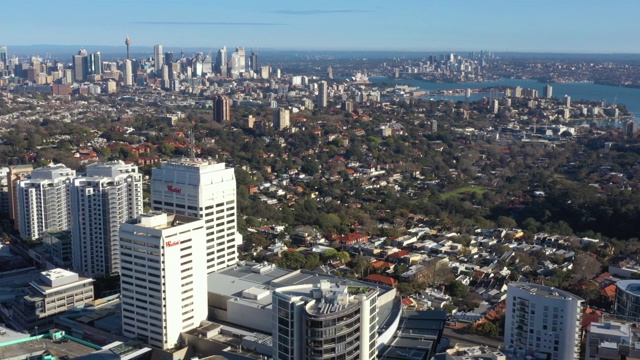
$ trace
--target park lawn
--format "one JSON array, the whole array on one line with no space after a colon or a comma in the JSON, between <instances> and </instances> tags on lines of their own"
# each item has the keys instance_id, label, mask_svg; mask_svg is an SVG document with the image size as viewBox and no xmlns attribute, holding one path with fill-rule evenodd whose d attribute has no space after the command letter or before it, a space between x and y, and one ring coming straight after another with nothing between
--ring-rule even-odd
<instances>
[{"instance_id":1,"label":"park lawn","mask_svg":"<svg viewBox=\"0 0 640 360\"><path fill-rule=\"evenodd\" d=\"M473 192L477 193L481 195L485 192L489 190L482 186L466 186L461 188L460 188L441 194L441 199L446 199L452 197L461 197L466 194L472 193Z\"/></svg>"}]
</instances>

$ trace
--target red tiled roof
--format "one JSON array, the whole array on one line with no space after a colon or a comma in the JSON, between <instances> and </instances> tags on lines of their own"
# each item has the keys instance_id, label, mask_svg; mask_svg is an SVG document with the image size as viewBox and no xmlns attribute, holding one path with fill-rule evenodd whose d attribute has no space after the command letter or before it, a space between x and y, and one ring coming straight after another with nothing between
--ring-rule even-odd
<instances>
[{"instance_id":1,"label":"red tiled roof","mask_svg":"<svg viewBox=\"0 0 640 360\"><path fill-rule=\"evenodd\" d=\"M389 255L388 257L390 258L394 258L399 259L406 255L408 255L412 252L405 250L401 250L399 251Z\"/></svg>"},{"instance_id":2,"label":"red tiled roof","mask_svg":"<svg viewBox=\"0 0 640 360\"><path fill-rule=\"evenodd\" d=\"M377 260L371 264L372 267L377 268L390 268L394 267L395 264L381 260Z\"/></svg>"},{"instance_id":3,"label":"red tiled roof","mask_svg":"<svg viewBox=\"0 0 640 360\"><path fill-rule=\"evenodd\" d=\"M393 286L393 287L397 284L397 280L390 277L385 276L377 274L371 274L366 277L362 279L364 280L379 283L381 283L389 286Z\"/></svg>"},{"instance_id":4,"label":"red tiled roof","mask_svg":"<svg viewBox=\"0 0 640 360\"><path fill-rule=\"evenodd\" d=\"M601 290L601 295L604 296L611 298L612 298L615 296L616 292L616 285L612 284L608 286L607 286L602 289Z\"/></svg>"}]
</instances>

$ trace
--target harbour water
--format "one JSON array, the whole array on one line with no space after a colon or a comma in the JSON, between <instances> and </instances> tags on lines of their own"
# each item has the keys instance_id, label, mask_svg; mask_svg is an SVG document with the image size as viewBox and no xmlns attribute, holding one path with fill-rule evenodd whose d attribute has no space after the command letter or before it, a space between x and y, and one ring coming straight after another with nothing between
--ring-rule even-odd
<instances>
[{"instance_id":1,"label":"harbour water","mask_svg":"<svg viewBox=\"0 0 640 360\"><path fill-rule=\"evenodd\" d=\"M551 83L554 97L561 98L565 95L569 95L573 101L585 100L596 101L603 99L609 104L624 104L633 115L637 122L640 115L640 89L610 86L591 83ZM379 83L384 82L388 83L403 84L419 88L424 91L450 90L471 88L469 89L480 89L498 86L506 86L514 88L518 85L524 89L529 88L538 90L539 94L542 94L542 90L546 83L542 83L535 80L521 79L502 79L498 81L477 82L465 83L435 83L422 80L406 79L400 79L396 80L385 77L372 77L368 79L373 83ZM456 101L464 100L464 96L447 96L439 95L432 98L437 99L450 99ZM473 101L488 97L488 93L472 93L470 100Z\"/></svg>"}]
</instances>

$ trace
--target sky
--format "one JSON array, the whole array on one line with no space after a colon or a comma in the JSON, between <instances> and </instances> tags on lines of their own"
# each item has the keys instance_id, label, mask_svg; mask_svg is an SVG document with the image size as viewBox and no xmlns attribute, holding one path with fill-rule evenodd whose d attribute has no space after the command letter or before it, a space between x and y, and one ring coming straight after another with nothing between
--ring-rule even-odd
<instances>
[{"instance_id":1,"label":"sky","mask_svg":"<svg viewBox=\"0 0 640 360\"><path fill-rule=\"evenodd\" d=\"M448 51L543 52L578 53L640 53L640 23L637 19L640 9L640 0L385 0L327 0L321 1L305 0L66 0L53 2L49 0L3 1L1 9L4 14L0 23L0 45L123 45L126 37L131 37L132 45L149 46L162 43L166 48L199 47L216 49L224 45L229 47L244 46L249 49L310 50Z\"/></svg>"}]
</instances>

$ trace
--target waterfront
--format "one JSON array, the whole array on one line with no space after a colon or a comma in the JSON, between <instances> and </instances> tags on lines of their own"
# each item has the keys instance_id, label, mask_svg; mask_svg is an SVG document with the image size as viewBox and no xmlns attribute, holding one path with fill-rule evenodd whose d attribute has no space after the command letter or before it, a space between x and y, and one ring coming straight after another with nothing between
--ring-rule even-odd
<instances>
[{"instance_id":1,"label":"waterfront","mask_svg":"<svg viewBox=\"0 0 640 360\"><path fill-rule=\"evenodd\" d=\"M620 104L624 104L637 120L640 113L640 89L610 86L591 83L551 83L553 90L553 96L560 98L566 95L570 95L573 101L586 100L596 101L601 99L605 100L608 105L614 102ZM384 77L373 77L369 79L373 83L379 83L383 82L387 83L404 84L420 88L420 90L429 91L463 89L469 88L474 89L480 89L489 87L506 86L514 88L517 86L524 88L536 89L542 95L542 90L546 83L542 83L535 80L525 79L504 79L497 81L462 83L435 83L422 80L406 79L392 79ZM464 100L464 96L445 96L439 95L432 98L437 99L450 99L456 101ZM473 101L488 97L488 93L473 93L470 98Z\"/></svg>"}]
</instances>

